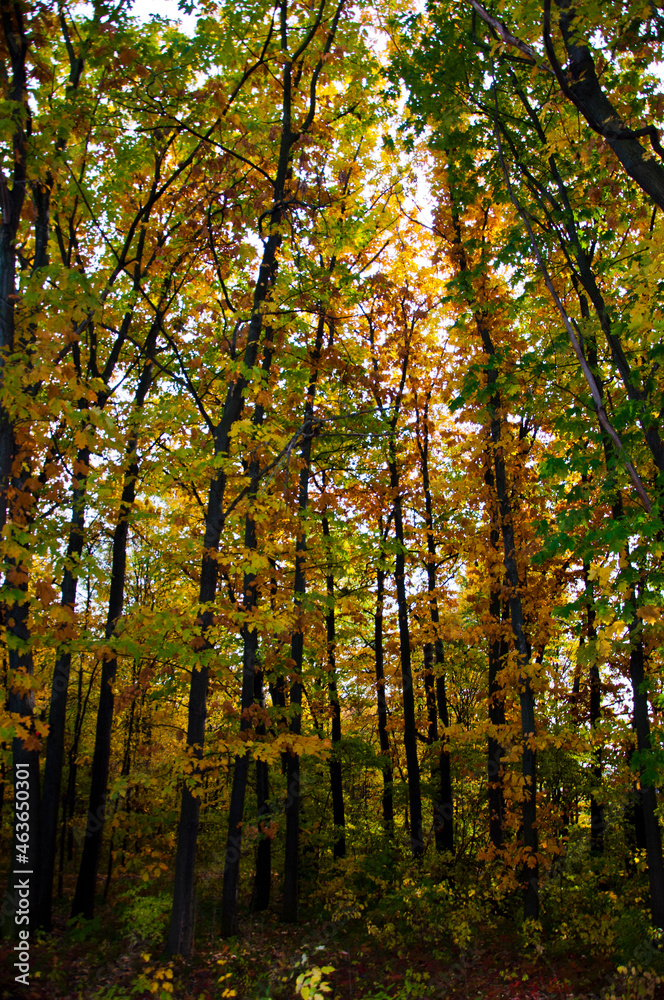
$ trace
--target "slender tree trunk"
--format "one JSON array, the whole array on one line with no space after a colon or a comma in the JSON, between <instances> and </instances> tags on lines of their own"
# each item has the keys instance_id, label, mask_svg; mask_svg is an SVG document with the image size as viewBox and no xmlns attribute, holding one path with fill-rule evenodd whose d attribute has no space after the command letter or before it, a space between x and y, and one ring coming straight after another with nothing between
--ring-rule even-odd
<instances>
[{"instance_id":1,"label":"slender tree trunk","mask_svg":"<svg viewBox=\"0 0 664 1000\"><path fill-rule=\"evenodd\" d=\"M11 585L22 592L24 598L13 601L6 628L12 640L8 642L9 669L11 678L8 699L10 712L17 714L27 734L27 741L18 735L12 740L14 791L14 828L9 887L15 902L14 912L33 914L37 904L37 870L40 854L39 807L40 795L39 751L35 747L36 736L34 730L34 692L27 687L31 680L34 670L28 625L29 605L27 593L27 573L23 574L20 567L15 572L19 577Z\"/></svg>"},{"instance_id":2,"label":"slender tree trunk","mask_svg":"<svg viewBox=\"0 0 664 1000\"><path fill-rule=\"evenodd\" d=\"M264 250L254 294L252 311L243 360L243 370L248 373L255 364L263 321L263 306L274 283L277 271L277 252L283 241L279 229L287 199L286 187L292 168L293 145L310 129L315 119L318 76L335 37L342 6L337 6L309 88L309 108L300 131L293 128L293 66L287 54L288 24L288 6L282 1L278 11L283 55L281 129L279 153L270 212L261 216L259 223L269 214L269 236L263 242ZM183 787L176 858L174 893L168 944L169 954L190 954L193 944L194 873L199 815L199 801L185 783ZM218 565L216 558L225 517L223 507L226 483L225 475L221 469L211 484L207 513L199 603L210 606L216 596ZM208 675L208 666L193 672L190 690L187 746L195 748L194 754L200 758L204 741ZM215 455L228 455L231 441L230 433L242 414L244 390L248 387L247 375L241 374L228 388L223 417L215 432ZM201 616L201 634L204 652L211 648L207 635L212 622L212 610L206 610ZM314 38L313 31L298 52L301 57Z\"/></svg>"},{"instance_id":3,"label":"slender tree trunk","mask_svg":"<svg viewBox=\"0 0 664 1000\"><path fill-rule=\"evenodd\" d=\"M4 176L0 177L0 193L2 201L2 218L0 224L0 389L4 392L5 366L14 351L16 288L16 250L15 243L26 193L28 160L26 144L26 129L30 129L31 114L28 102L26 60L30 42L21 6L17 2L4 10L2 16L2 30L11 65L11 75L7 96L11 106L13 159L11 184ZM15 445L13 419L3 398L0 402L0 531L7 522L8 492L11 479Z\"/></svg>"},{"instance_id":4,"label":"slender tree trunk","mask_svg":"<svg viewBox=\"0 0 664 1000\"><path fill-rule=\"evenodd\" d=\"M337 687L335 653L336 645L335 622L335 597L334 574L332 568L330 545L330 529L328 519L325 515L322 519L323 534L327 543L328 570L326 574L327 607L326 620L328 687L332 724L332 754L330 758L330 782L333 812L333 822L336 834L333 852L335 859L345 857L346 852L345 829L345 818L341 762L339 752L341 740L341 709Z\"/></svg>"},{"instance_id":5,"label":"slender tree trunk","mask_svg":"<svg viewBox=\"0 0 664 1000\"><path fill-rule=\"evenodd\" d=\"M535 701L529 672L531 651L525 630L525 621L518 570L514 520L501 439L504 427L501 396L497 382L497 359L487 320L487 314L480 310L472 292L468 300L484 352L491 359L486 371L489 391L490 431L493 456L493 468L503 546L506 585L510 589L508 599L513 639L519 667L519 695L522 735L522 773L524 780L522 811L523 840L526 857L522 871L524 919L537 919L539 915L539 875L537 855L538 846L536 796L536 753L533 743L535 735ZM469 268L456 206L452 205L452 220L455 232L455 247L459 271L467 277Z\"/></svg>"},{"instance_id":6,"label":"slender tree trunk","mask_svg":"<svg viewBox=\"0 0 664 1000\"><path fill-rule=\"evenodd\" d=\"M294 586L294 609L299 616L306 590L306 563L307 539L304 519L307 514L310 473L311 450L314 433L314 405L319 362L322 349L325 324L325 315L321 306L311 364L310 377L304 411L301 454L303 463L299 477L298 504L298 516L301 526L296 544ZM283 917L284 922L295 923L298 917L300 811L300 755L291 749L287 764L286 832L284 878ZM290 687L290 731L296 741L301 732L302 676L304 637L301 624L297 624L291 640L291 658L293 662Z\"/></svg>"},{"instance_id":7,"label":"slender tree trunk","mask_svg":"<svg viewBox=\"0 0 664 1000\"><path fill-rule=\"evenodd\" d=\"M397 600L404 722L404 745L406 756L410 813L410 837L413 856L418 859L423 855L424 849L419 761L417 747L417 737L409 623L405 576L405 543L400 485L393 428L390 440L390 453L389 462L390 486L393 494L392 507L394 518L397 547L395 558L395 579Z\"/></svg>"},{"instance_id":8,"label":"slender tree trunk","mask_svg":"<svg viewBox=\"0 0 664 1000\"><path fill-rule=\"evenodd\" d=\"M25 24L23 4L15 3L4 7L1 18L2 32L11 72L5 67L8 100L11 107L12 152L9 183L4 173L0 174L0 204L2 211L0 231L0 532L5 528L9 507L15 506L16 523L20 527L30 506L20 502L27 480L21 454L17 455L13 420L5 395L5 369L12 361L16 346L15 310L18 297L16 283L16 241L27 191L29 160L27 139L31 132L31 110L28 98L27 57L32 35L31 26ZM27 871L28 895L23 892L25 886L17 886L18 875L10 874L10 893L20 893L31 917L38 912L38 865L41 854L39 760L33 721L34 695L30 690L21 690L34 672L28 623L29 607L27 592L28 569L18 561L11 563L7 583L20 593L4 611L9 641L9 665L12 677L8 701L9 710L18 714L33 746L18 737L13 740L14 794L14 824L11 872ZM47 246L51 180L50 175L46 186L35 182L32 186L35 211L35 246L32 275L48 263Z\"/></svg>"},{"instance_id":9,"label":"slender tree trunk","mask_svg":"<svg viewBox=\"0 0 664 1000\"><path fill-rule=\"evenodd\" d=\"M508 647L502 635L494 633L501 629L501 608L500 591L494 588L492 583L489 606L492 633L489 638L488 654L489 664L489 720L495 731L499 731L505 724L504 691L497 679L498 672L505 666ZM503 828L505 813L502 767L503 748L500 741L492 734L487 740L487 768L488 786L489 832L491 842L497 850L503 846Z\"/></svg>"},{"instance_id":10,"label":"slender tree trunk","mask_svg":"<svg viewBox=\"0 0 664 1000\"><path fill-rule=\"evenodd\" d=\"M35 916L37 926L44 930L50 931L52 920L52 894L56 847L56 836L64 754L67 697L72 654L70 642L65 642L57 653L53 674L49 715L49 730L46 742L46 756L41 811L42 844L40 854L38 904ZM86 447L79 450L76 460L76 471L72 492L72 517L61 594L61 607L74 619L80 560L83 548L86 486L90 452Z\"/></svg>"},{"instance_id":11,"label":"slender tree trunk","mask_svg":"<svg viewBox=\"0 0 664 1000\"><path fill-rule=\"evenodd\" d=\"M436 744L438 740L438 718L436 692L436 680L434 670L434 656L433 643L425 642L423 649L423 655L425 699L427 708L427 743L429 747ZM433 756L431 763L430 775L432 791L431 795L435 841L437 850L443 849L439 843L444 824L439 801L439 789L440 781L438 756Z\"/></svg>"},{"instance_id":12,"label":"slender tree trunk","mask_svg":"<svg viewBox=\"0 0 664 1000\"><path fill-rule=\"evenodd\" d=\"M91 785L85 838L72 909L72 916L81 915L90 920L94 912L96 886L106 811L106 801L109 773L114 701L112 686L117 672L117 655L108 653L102 663L100 689L92 767ZM105 634L106 642L111 641L123 611L126 574L127 546L129 519L135 500L138 474L137 430L133 430L127 443L126 451L128 462L125 474L118 520L113 536L110 587ZM152 362L159 325L156 321L150 332L146 346L147 361L141 374L134 403L136 425L152 381Z\"/></svg>"},{"instance_id":13,"label":"slender tree trunk","mask_svg":"<svg viewBox=\"0 0 664 1000\"><path fill-rule=\"evenodd\" d=\"M425 673L425 686L429 725L428 736L430 743L438 741L437 711L443 727L441 746L438 758L432 768L432 783L439 786L433 802L434 832L437 852L454 852L454 808L451 775L451 761L447 738L445 732L449 725L445 683L444 649L441 636L437 634L434 644L426 643L424 651ZM431 621L437 633L439 629L439 615L436 591L436 547L433 522L433 505L430 485L429 462L429 393L426 397L423 413L416 409L416 435L420 456L425 504L425 520L427 535L427 578ZM436 672L432 669L435 660Z\"/></svg>"},{"instance_id":14,"label":"slender tree trunk","mask_svg":"<svg viewBox=\"0 0 664 1000\"><path fill-rule=\"evenodd\" d=\"M440 806L440 821L436 829L437 836L436 845L437 851L454 852L454 806L451 773L451 757L445 734L450 724L447 703L444 668L442 640L438 639L434 645L434 651L438 668L436 679L436 696L439 720L443 731L443 736L439 759L439 765L438 769L440 782L439 800Z\"/></svg>"},{"instance_id":15,"label":"slender tree trunk","mask_svg":"<svg viewBox=\"0 0 664 1000\"><path fill-rule=\"evenodd\" d=\"M656 811L656 794L654 785L641 782L639 792L643 818L650 889L652 918L654 926L664 928L664 870L661 837ZM634 716L637 740L637 748L640 754L648 754L651 750L650 726L647 689L645 674L642 624L636 614L637 606L636 598L632 597L633 618L629 624L630 644L630 674L634 704Z\"/></svg>"},{"instance_id":16,"label":"slender tree trunk","mask_svg":"<svg viewBox=\"0 0 664 1000\"><path fill-rule=\"evenodd\" d=\"M491 424L497 497L499 504L504 553L504 561L507 581L510 588L509 604L512 629L519 665L519 696L523 739L522 768L524 783L522 812L523 838L527 856L522 875L524 886L524 919L537 919L539 915L539 876L537 856L538 846L536 800L536 752L532 743L535 735L535 701L528 669L530 661L530 648L525 631L525 623L516 558L516 544L511 503L508 491L506 472L501 443L502 421L498 415L500 406L498 394L495 388L492 396L493 414Z\"/></svg>"},{"instance_id":17,"label":"slender tree trunk","mask_svg":"<svg viewBox=\"0 0 664 1000\"><path fill-rule=\"evenodd\" d=\"M298 917L300 804L300 766L299 755L291 748L286 767L287 793L285 813L286 821L283 909L282 913L284 922L296 922ZM291 658L290 709L291 713L289 729L295 738L301 734L301 705L302 693L301 676L303 652L303 632L294 631L291 641ZM306 550L306 541L302 534L298 539L296 551L295 586L295 608L300 608L306 582L304 564L304 554ZM300 487L300 512L302 504L304 490L301 474ZM308 467L304 472L308 481Z\"/></svg>"},{"instance_id":18,"label":"slender tree trunk","mask_svg":"<svg viewBox=\"0 0 664 1000\"><path fill-rule=\"evenodd\" d=\"M245 753L235 757L233 780L230 803L222 898L221 937L229 937L237 934L238 920L237 913L243 817L249 764L249 755ZM258 643L258 633L256 629L245 624L242 629L243 655L240 738L253 727L250 712L254 702L256 681ZM249 620L258 603L257 578L254 572L244 574L243 589L243 610ZM257 535L253 511L249 510L245 519L245 550L250 553L257 550ZM250 483L249 496L250 502L256 502L260 477L260 465L257 457L252 457L249 466ZM264 377L268 379L271 368L273 355L273 333L268 328L262 368ZM252 418L252 426L257 429L262 426L265 414L263 404L257 403Z\"/></svg>"},{"instance_id":19,"label":"slender tree trunk","mask_svg":"<svg viewBox=\"0 0 664 1000\"><path fill-rule=\"evenodd\" d=\"M238 928L237 905L242 837L242 827L249 762L249 756L246 752L235 757L229 813L222 898L221 937L235 936ZM250 712L254 702L255 674L258 643L258 633L256 628L245 624L242 631L243 645L243 658L240 735L248 734L252 727ZM245 573L243 608L248 617L257 604L257 581L255 572ZM245 522L245 549L251 552L256 550L256 529L253 513L248 513ZM252 497L256 496L258 470L256 462L251 493Z\"/></svg>"},{"instance_id":20,"label":"slender tree trunk","mask_svg":"<svg viewBox=\"0 0 664 1000\"><path fill-rule=\"evenodd\" d=\"M597 724L601 717L601 680L596 656L593 654L589 670L589 706L591 735L595 733ZM602 854L604 849L604 807L598 800L593 789L590 801L591 815L590 838L590 849L592 854ZM586 596L586 635L581 638L594 645L597 635L595 624L595 615L593 585L588 577L590 566L586 563L584 567L584 576ZM601 749L595 747L593 754L592 775L596 787L600 788L602 777L602 768Z\"/></svg>"},{"instance_id":21,"label":"slender tree trunk","mask_svg":"<svg viewBox=\"0 0 664 1000\"><path fill-rule=\"evenodd\" d=\"M268 908L271 889L271 849L272 839L265 831L265 826L270 817L269 778L269 766L267 761L257 759L256 764L256 781L257 813L259 821L259 839L256 852L256 869L251 904L252 912L261 912ZM254 701L261 709L265 710L264 679L262 669L255 669ZM266 727L264 723L260 723L256 730L259 736L266 735Z\"/></svg>"},{"instance_id":22,"label":"slender tree trunk","mask_svg":"<svg viewBox=\"0 0 664 1000\"><path fill-rule=\"evenodd\" d=\"M381 550L378 563L377 576L376 605L374 635L378 728L382 765L383 782L382 803L383 826L390 839L394 833L393 788L393 772L390 753L387 725L388 716L385 689L383 635L383 609L386 571L382 568L384 554Z\"/></svg>"},{"instance_id":23,"label":"slender tree trunk","mask_svg":"<svg viewBox=\"0 0 664 1000\"><path fill-rule=\"evenodd\" d=\"M16 3L6 8L2 16L2 26L12 66L11 100L15 101L13 146L14 154L13 183L10 191L4 177L0 177L0 198L2 205L2 223L0 227L0 390L4 384L4 365L15 349L16 257L15 242L28 183L28 151L25 138L31 133L31 113L27 98L26 58L30 40L23 17L23 5ZM57 821L63 757L64 709L69 668L59 661L55 669L49 717L49 728L43 802L31 810L33 835L39 845L32 897L31 916L35 926L50 930L52 888L55 863ZM51 170L47 169L45 177L33 180L30 185L34 207L34 256L31 269L33 277L48 266L51 197L54 181ZM4 403L0 403L0 530L6 525L8 492L15 452L15 441L11 418ZM77 558L77 546L69 535L68 566L63 584L63 605L74 607L75 581L72 593L69 557ZM77 89L84 66L83 58L71 58L67 96ZM75 486L72 533L77 534L82 516L83 489L78 496ZM82 469L87 469L88 449L82 449L76 459ZM18 628L27 634L27 620L11 611L10 618L22 621ZM65 149L65 139L61 136L55 143L56 155ZM61 23L66 33L66 23L61 15ZM29 330L34 335L34 324Z\"/></svg>"},{"instance_id":24,"label":"slender tree trunk","mask_svg":"<svg viewBox=\"0 0 664 1000\"><path fill-rule=\"evenodd\" d=\"M489 673L488 681L489 695L488 708L489 720L494 731L488 738L487 745L488 806L489 810L489 834L492 845L498 850L503 846L503 828L505 808L503 786L502 759L504 752L502 745L495 735L505 724L504 691L498 681L498 673L506 664L508 645L502 633L501 612L501 598L502 580L489 571L489 621L488 661ZM497 553L500 540L499 512L495 500L495 479L491 457L485 471L485 481L491 495L490 503L491 519L489 542L491 551Z\"/></svg>"}]
</instances>

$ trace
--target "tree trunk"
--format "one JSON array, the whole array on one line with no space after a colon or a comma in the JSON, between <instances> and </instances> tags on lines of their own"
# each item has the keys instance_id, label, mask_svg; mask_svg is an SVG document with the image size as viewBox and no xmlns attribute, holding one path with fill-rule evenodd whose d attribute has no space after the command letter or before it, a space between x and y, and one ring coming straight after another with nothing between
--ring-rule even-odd
<instances>
[{"instance_id":1,"label":"tree trunk","mask_svg":"<svg viewBox=\"0 0 664 1000\"><path fill-rule=\"evenodd\" d=\"M511 503L508 491L505 464L501 445L502 421L499 416L500 400L495 388L492 394L493 414L491 424L497 497L499 504L507 583L510 587L509 604L513 636L519 663L519 695L523 741L522 760L522 772L524 780L524 796L522 808L523 842L527 855L522 874L524 901L524 919L537 919L539 915L539 878L537 854L538 846L536 802L536 752L532 744L535 734L535 702L528 669L530 658L530 648L525 632L525 624L516 557L516 544ZM490 380L493 369L489 373Z\"/></svg>"},{"instance_id":2,"label":"tree trunk","mask_svg":"<svg viewBox=\"0 0 664 1000\"><path fill-rule=\"evenodd\" d=\"M389 462L390 486L393 494L392 507L394 518L397 547L395 558L395 578L397 599L404 722L404 744L406 756L410 813L410 837L413 856L420 859L424 851L419 761L417 749L417 737L408 612L405 578L405 545L400 484L396 456L396 446L393 428L390 440L390 453Z\"/></svg>"},{"instance_id":3,"label":"tree trunk","mask_svg":"<svg viewBox=\"0 0 664 1000\"><path fill-rule=\"evenodd\" d=\"M501 598L502 580L489 571L489 597L488 686L489 690L488 715L494 733L488 737L487 748L488 803L489 813L489 835L492 844L497 851L503 846L503 826L505 815L502 763L504 752L502 745L495 735L505 724L504 692L497 679L498 673L506 664L508 645L502 634L501 613ZM500 539L499 513L495 499L495 478L490 458L485 471L485 481L491 495L490 500L491 521L489 541L491 551L497 553Z\"/></svg>"},{"instance_id":4,"label":"tree trunk","mask_svg":"<svg viewBox=\"0 0 664 1000\"><path fill-rule=\"evenodd\" d=\"M428 715L428 737L430 744L438 741L437 711L443 727L441 746L438 758L432 766L432 783L439 786L433 802L434 833L437 852L454 852L454 808L451 777L451 760L445 732L449 725L445 683L444 647L439 631L439 615L436 591L436 548L433 521L433 505L430 485L429 462L429 406L431 393L427 393L421 420L419 408L416 408L416 437L420 456L425 504L425 520L427 535L427 577L430 617L436 632L435 643L426 643L424 651L425 686ZM437 670L433 669L434 657Z\"/></svg>"},{"instance_id":5,"label":"tree trunk","mask_svg":"<svg viewBox=\"0 0 664 1000\"><path fill-rule=\"evenodd\" d=\"M595 655L591 662L589 670L589 710L591 734L595 733L597 724L601 717L601 684L599 668ZM590 801L591 812L590 843L591 854L598 855L604 852L604 807L597 799L593 789ZM588 578L590 565L584 562L584 574L586 597L586 638L589 643L595 643L596 637L593 585ZM596 787L600 788L602 777L602 768L601 749L597 748L593 750L592 774Z\"/></svg>"},{"instance_id":6,"label":"tree trunk","mask_svg":"<svg viewBox=\"0 0 664 1000\"><path fill-rule=\"evenodd\" d=\"M72 654L70 642L66 641L61 647L56 657L52 682L49 715L49 730L46 742L46 756L41 811L42 838L39 871L39 885L36 918L37 927L50 932L52 923L52 895L55 864L56 839L64 754L67 697ZM79 566L83 548L87 473L90 456L89 448L79 449L75 465L76 471L72 491L72 516L61 593L61 606L74 619Z\"/></svg>"},{"instance_id":7,"label":"tree trunk","mask_svg":"<svg viewBox=\"0 0 664 1000\"><path fill-rule=\"evenodd\" d=\"M106 801L109 773L114 699L112 688L117 669L117 656L113 653L106 653L102 664L89 802L85 839L72 908L72 916L81 915L90 920L94 912L96 886L106 810ZM138 472L138 415L142 409L153 378L152 362L160 323L154 322L146 344L147 357L136 392L133 419L134 423L126 448L128 462L124 480L118 519L113 535L110 585L105 636L107 643L112 640L123 611L125 585L129 518L135 501Z\"/></svg>"},{"instance_id":8,"label":"tree trunk","mask_svg":"<svg viewBox=\"0 0 664 1000\"><path fill-rule=\"evenodd\" d=\"M230 937L237 933L238 921L237 912L243 818L249 763L249 755L245 753L235 757L229 814L222 897L221 937ZM255 627L249 627L245 624L242 629L243 649L243 663L240 708L240 738L246 738L253 725L250 712L253 705L256 685L258 642L258 633ZM258 601L256 573L250 572L244 574L243 589L243 611L250 620ZM253 554L257 548L257 536L254 515L250 509L245 518L245 550ZM249 462L250 485L249 490L250 503L256 501L260 477L260 464L255 456ZM273 354L273 332L268 329L265 336L266 344L262 367L263 375L267 379L271 370ZM265 414L263 405L257 402L252 418L252 426L257 429L262 426Z\"/></svg>"},{"instance_id":9,"label":"tree trunk","mask_svg":"<svg viewBox=\"0 0 664 1000\"><path fill-rule=\"evenodd\" d=\"M33 720L34 696L31 690L20 690L15 685L22 675L28 680L34 671L28 624L27 567L11 560L7 584L19 593L5 610L11 679L8 700L9 711L17 714L28 734L29 743L18 737L13 738L14 800L14 822L10 888L18 910L19 899L26 904L30 923L38 910L38 866L41 852L40 817L39 758ZM22 4L14 3L3 8L1 22L6 52L11 68L3 64L11 119L12 164L10 181L0 172L0 203L2 214L0 225L0 393L5 392L5 367L15 351L16 267L16 241L26 194L29 162L27 140L31 132L31 110L28 97L27 58L32 32L25 22ZM17 456L13 418L4 402L0 400L0 533L7 523L8 508L16 503L9 498L13 491L17 500L15 521L20 526L29 507L21 508L20 496L26 485L21 455ZM35 184L35 252L32 273L46 264L49 200L40 196L41 188ZM23 871L28 873L24 878L14 873ZM21 923L28 928L28 922L22 919Z\"/></svg>"},{"instance_id":10,"label":"tree trunk","mask_svg":"<svg viewBox=\"0 0 664 1000\"><path fill-rule=\"evenodd\" d=\"M0 388L4 387L5 364L14 351L16 288L16 252L15 243L26 193L28 159L26 145L26 129L30 132L31 114L28 102L26 60L30 43L21 5L16 3L2 11L2 28L5 45L12 65L7 97L11 108L13 159L12 175L10 184L4 176L0 176L0 192L2 203L2 220L0 224ZM0 531L5 526L7 519L8 491L11 478L15 444L13 420L4 403L0 403Z\"/></svg>"},{"instance_id":11,"label":"tree trunk","mask_svg":"<svg viewBox=\"0 0 664 1000\"><path fill-rule=\"evenodd\" d=\"M251 904L252 912L261 912L268 908L271 889L271 836L265 833L265 824L269 821L270 813L269 786L269 767L267 761L257 759L256 764L256 781L257 813L259 821L259 838L256 853L256 869ZM262 670L257 668L255 672L254 701L261 709L265 709L264 680ZM266 735L266 726L261 722L257 729L258 736Z\"/></svg>"},{"instance_id":12,"label":"tree trunk","mask_svg":"<svg viewBox=\"0 0 664 1000\"><path fill-rule=\"evenodd\" d=\"M229 813L222 898L221 937L235 936L238 928L237 906L242 836L242 827L249 762L249 756L246 752L235 757ZM245 624L242 629L243 649L240 738L248 736L252 726L250 711L254 701L255 675L258 644L258 633L256 628ZM254 571L244 575L243 611L249 616L257 605L257 580ZM245 548L252 553L256 548L256 529L253 513L249 512L245 521ZM255 499L258 483L258 464L254 462L254 476L250 496Z\"/></svg>"},{"instance_id":13,"label":"tree trunk","mask_svg":"<svg viewBox=\"0 0 664 1000\"><path fill-rule=\"evenodd\" d=\"M590 50L580 40L576 9L568 0L555 0L560 12L559 24L568 60L566 71L562 71L558 65L552 46L547 46L549 57L557 74L565 72L565 91L592 127L603 135L625 170L641 188L660 208L664 208L664 167L650 149L645 149L637 136L631 134L620 114L607 97L601 87Z\"/></svg>"},{"instance_id":14,"label":"tree trunk","mask_svg":"<svg viewBox=\"0 0 664 1000\"><path fill-rule=\"evenodd\" d=\"M383 634L383 612L385 581L386 573L382 566L385 554L381 551L379 557L377 573L377 585L374 636L378 728L382 765L383 782L382 805L383 825L388 836L392 839L394 832L393 787L393 772L391 760L387 727L387 704L385 692Z\"/></svg>"},{"instance_id":15,"label":"tree trunk","mask_svg":"<svg viewBox=\"0 0 664 1000\"><path fill-rule=\"evenodd\" d=\"M335 859L345 857L346 852L345 831L345 818L341 763L339 752L341 737L341 710L337 687L335 653L336 646L334 592L334 575L332 567L330 545L330 531L328 518L324 516L322 520L323 534L327 542L328 570L326 576L326 586L328 603L326 617L326 624L328 687L332 724L332 754L330 758L330 779L335 837L333 853Z\"/></svg>"},{"instance_id":16,"label":"tree trunk","mask_svg":"<svg viewBox=\"0 0 664 1000\"><path fill-rule=\"evenodd\" d=\"M662 854L661 836L656 813L656 794L654 785L641 783L639 793L643 817L651 901L652 923L659 928L664 928L664 868ZM644 665L644 651L642 633L642 624L636 613L637 608L636 599L632 597L633 618L629 624L630 644L630 674L634 703L634 716L637 739L638 754L647 755L651 750L650 726L647 690Z\"/></svg>"},{"instance_id":17,"label":"tree trunk","mask_svg":"<svg viewBox=\"0 0 664 1000\"><path fill-rule=\"evenodd\" d=\"M499 731L505 724L504 691L497 679L498 672L505 666L508 650L508 646L501 634L496 634L501 627L501 605L500 592L491 580L491 590L489 604L489 611L492 633L489 637L488 653L489 669L489 720L494 729ZM502 766L503 748L500 741L492 734L487 740L487 762L489 825L489 834L492 845L498 850L503 846L503 828L505 813ZM498 531L492 528L492 533L498 543Z\"/></svg>"},{"instance_id":18,"label":"tree trunk","mask_svg":"<svg viewBox=\"0 0 664 1000\"><path fill-rule=\"evenodd\" d=\"M298 504L298 516L301 526L296 545L294 584L294 608L299 617L306 589L306 573L305 562L307 547L306 529L303 521L307 511L310 474L311 449L314 432L314 404L319 362L322 349L326 315L321 310L318 321L315 344L312 354L311 369L303 420L301 454L303 462L299 477ZM283 917L284 922L295 923L298 916L300 805L300 764L299 755L292 748L287 763L286 837L285 850ZM292 664L290 689L290 732L297 739L301 732L302 676L304 635L299 622L291 638L291 656Z\"/></svg>"},{"instance_id":19,"label":"tree trunk","mask_svg":"<svg viewBox=\"0 0 664 1000\"><path fill-rule=\"evenodd\" d=\"M489 393L490 431L493 456L493 467L503 548L506 584L509 589L508 599L513 639L519 665L519 694L522 735L522 773L524 780L524 797L522 807L522 824L525 859L522 872L524 919L537 919L539 915L539 876L537 854L538 847L536 797L536 752L532 742L535 736L535 702L529 673L530 647L525 631L525 622L516 555L516 543L512 505L508 488L505 462L501 441L504 426L501 397L497 382L497 359L487 320L487 316L478 306L472 293L467 300L471 309L484 352L490 360L486 370ZM455 232L455 245L457 264L460 272L467 277L469 268L456 207L452 204L452 220Z\"/></svg>"},{"instance_id":20,"label":"tree trunk","mask_svg":"<svg viewBox=\"0 0 664 1000\"><path fill-rule=\"evenodd\" d=\"M40 855L39 809L40 795L39 751L35 746L36 736L34 730L34 692L24 687L31 682L34 670L28 625L29 605L27 593L27 573L22 575L20 566L17 572L22 578L9 584L24 594L23 600L15 600L8 612L7 630L12 639L8 644L9 668L11 677L8 700L10 712L15 713L20 717L20 723L26 730L27 740L17 736L12 740L14 791L14 825L9 890L14 900L13 912L21 917L21 925L28 929L30 921L24 920L25 914L30 915L36 911L38 886L37 872ZM22 686L22 690L16 686L17 680Z\"/></svg>"}]
</instances>

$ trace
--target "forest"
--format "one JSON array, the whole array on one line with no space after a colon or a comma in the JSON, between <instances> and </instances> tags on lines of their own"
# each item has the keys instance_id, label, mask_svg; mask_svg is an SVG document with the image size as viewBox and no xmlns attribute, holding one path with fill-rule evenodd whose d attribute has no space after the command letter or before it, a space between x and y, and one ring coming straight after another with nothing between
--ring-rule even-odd
<instances>
[{"instance_id":1,"label":"forest","mask_svg":"<svg viewBox=\"0 0 664 1000\"><path fill-rule=\"evenodd\" d=\"M31 1000L258 1000L635 999L664 997L664 619L664 11L655 0L183 0L162 6L121 0L3 0L0 4L0 634L3 695L0 709L1 997Z\"/></svg>"}]
</instances>

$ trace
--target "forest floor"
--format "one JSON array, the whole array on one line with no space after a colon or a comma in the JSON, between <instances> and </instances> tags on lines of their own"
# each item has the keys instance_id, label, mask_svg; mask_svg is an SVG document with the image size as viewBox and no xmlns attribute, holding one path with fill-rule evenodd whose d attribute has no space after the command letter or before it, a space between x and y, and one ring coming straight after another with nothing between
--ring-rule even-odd
<instances>
[{"instance_id":1,"label":"forest floor","mask_svg":"<svg viewBox=\"0 0 664 1000\"><path fill-rule=\"evenodd\" d=\"M223 942L211 932L199 940L197 953L191 961L169 960L159 953L160 947L116 934L112 907L106 905L91 925L62 927L32 948L30 986L15 984L11 943L0 944L0 999L9 1000L168 1000L295 1000L299 975L301 996L313 1000L556 1000L664 1000L664 983L651 971L616 966L612 960L588 954L584 947L544 940L525 953L517 932L508 926L489 928L463 951L445 946L446 928L430 928L430 938L405 949L384 948L361 920L347 921L340 929L317 921L285 929L273 916L244 921L239 937Z\"/></svg>"}]
</instances>

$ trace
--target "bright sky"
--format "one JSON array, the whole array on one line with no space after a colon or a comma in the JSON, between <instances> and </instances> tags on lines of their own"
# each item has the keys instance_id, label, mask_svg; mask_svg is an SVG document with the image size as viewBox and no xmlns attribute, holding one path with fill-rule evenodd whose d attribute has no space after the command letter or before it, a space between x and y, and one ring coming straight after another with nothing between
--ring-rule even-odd
<instances>
[{"instance_id":1,"label":"bright sky","mask_svg":"<svg viewBox=\"0 0 664 1000\"><path fill-rule=\"evenodd\" d=\"M135 14L142 18L147 20L152 14L158 14L176 20L180 20L185 28L189 28L193 29L195 27L196 19L193 15L185 15L178 8L178 0L134 0L132 7Z\"/></svg>"}]
</instances>

